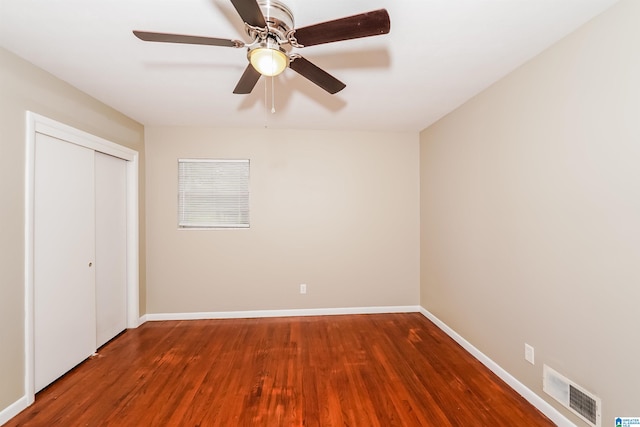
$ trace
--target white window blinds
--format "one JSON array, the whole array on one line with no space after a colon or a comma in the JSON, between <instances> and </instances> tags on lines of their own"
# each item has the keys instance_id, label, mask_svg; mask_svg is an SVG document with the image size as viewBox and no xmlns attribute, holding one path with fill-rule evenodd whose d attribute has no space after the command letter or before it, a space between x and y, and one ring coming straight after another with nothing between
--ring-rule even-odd
<instances>
[{"instance_id":1,"label":"white window blinds","mask_svg":"<svg viewBox=\"0 0 640 427\"><path fill-rule=\"evenodd\" d=\"M180 228L249 228L249 160L179 159L178 164L179 169L178 180L178 205L179 213L178 224Z\"/></svg>"}]
</instances>

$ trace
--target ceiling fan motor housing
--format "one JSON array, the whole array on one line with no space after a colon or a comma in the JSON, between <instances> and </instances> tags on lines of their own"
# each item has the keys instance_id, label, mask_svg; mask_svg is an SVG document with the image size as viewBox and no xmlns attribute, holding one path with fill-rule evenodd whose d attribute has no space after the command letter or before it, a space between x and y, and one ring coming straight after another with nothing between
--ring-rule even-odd
<instances>
[{"instance_id":1,"label":"ceiling fan motor housing","mask_svg":"<svg viewBox=\"0 0 640 427\"><path fill-rule=\"evenodd\" d=\"M284 35L288 31L294 28L294 21L293 14L289 8L282 2L275 0L259 0L258 4L264 16L270 31L275 32L282 40L286 39Z\"/></svg>"}]
</instances>

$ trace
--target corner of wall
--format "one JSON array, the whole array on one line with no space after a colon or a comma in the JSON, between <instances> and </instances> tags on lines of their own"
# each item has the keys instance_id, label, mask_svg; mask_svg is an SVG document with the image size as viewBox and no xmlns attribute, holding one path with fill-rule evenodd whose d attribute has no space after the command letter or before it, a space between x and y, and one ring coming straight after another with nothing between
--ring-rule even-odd
<instances>
[{"instance_id":1,"label":"corner of wall","mask_svg":"<svg viewBox=\"0 0 640 427\"><path fill-rule=\"evenodd\" d=\"M422 314L466 350L468 353L479 361L500 378L552 421L559 427L575 427L575 425L551 405L491 359L474 346L468 341L447 325L426 309L420 306L420 313Z\"/></svg>"}]
</instances>

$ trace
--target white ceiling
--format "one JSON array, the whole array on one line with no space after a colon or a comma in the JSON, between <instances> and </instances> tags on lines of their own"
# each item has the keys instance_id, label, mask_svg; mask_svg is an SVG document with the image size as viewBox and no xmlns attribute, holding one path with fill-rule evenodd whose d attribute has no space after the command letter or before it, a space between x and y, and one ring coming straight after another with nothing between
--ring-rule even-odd
<instances>
[{"instance_id":1,"label":"white ceiling","mask_svg":"<svg viewBox=\"0 0 640 427\"><path fill-rule=\"evenodd\" d=\"M348 85L344 90L332 96L289 69L275 79L275 113L271 113L271 97L264 95L272 80L263 77L250 95L233 95L233 90L247 63L245 49L143 42L131 35L133 29L246 40L241 20L229 0L0 0L0 45L145 125L252 127L391 131L420 131L616 2L612 0L327 0L318 1L284 0L295 15L295 26L299 27L385 7L391 16L391 32L387 35L307 47L295 50Z\"/></svg>"}]
</instances>

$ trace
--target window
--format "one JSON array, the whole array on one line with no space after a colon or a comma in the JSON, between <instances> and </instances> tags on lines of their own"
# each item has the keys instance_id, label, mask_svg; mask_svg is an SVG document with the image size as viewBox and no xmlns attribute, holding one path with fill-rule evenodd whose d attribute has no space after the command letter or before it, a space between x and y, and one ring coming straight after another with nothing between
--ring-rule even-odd
<instances>
[{"instance_id":1,"label":"window","mask_svg":"<svg viewBox=\"0 0 640 427\"><path fill-rule=\"evenodd\" d=\"M178 159L178 227L183 228L249 228L249 160Z\"/></svg>"}]
</instances>

